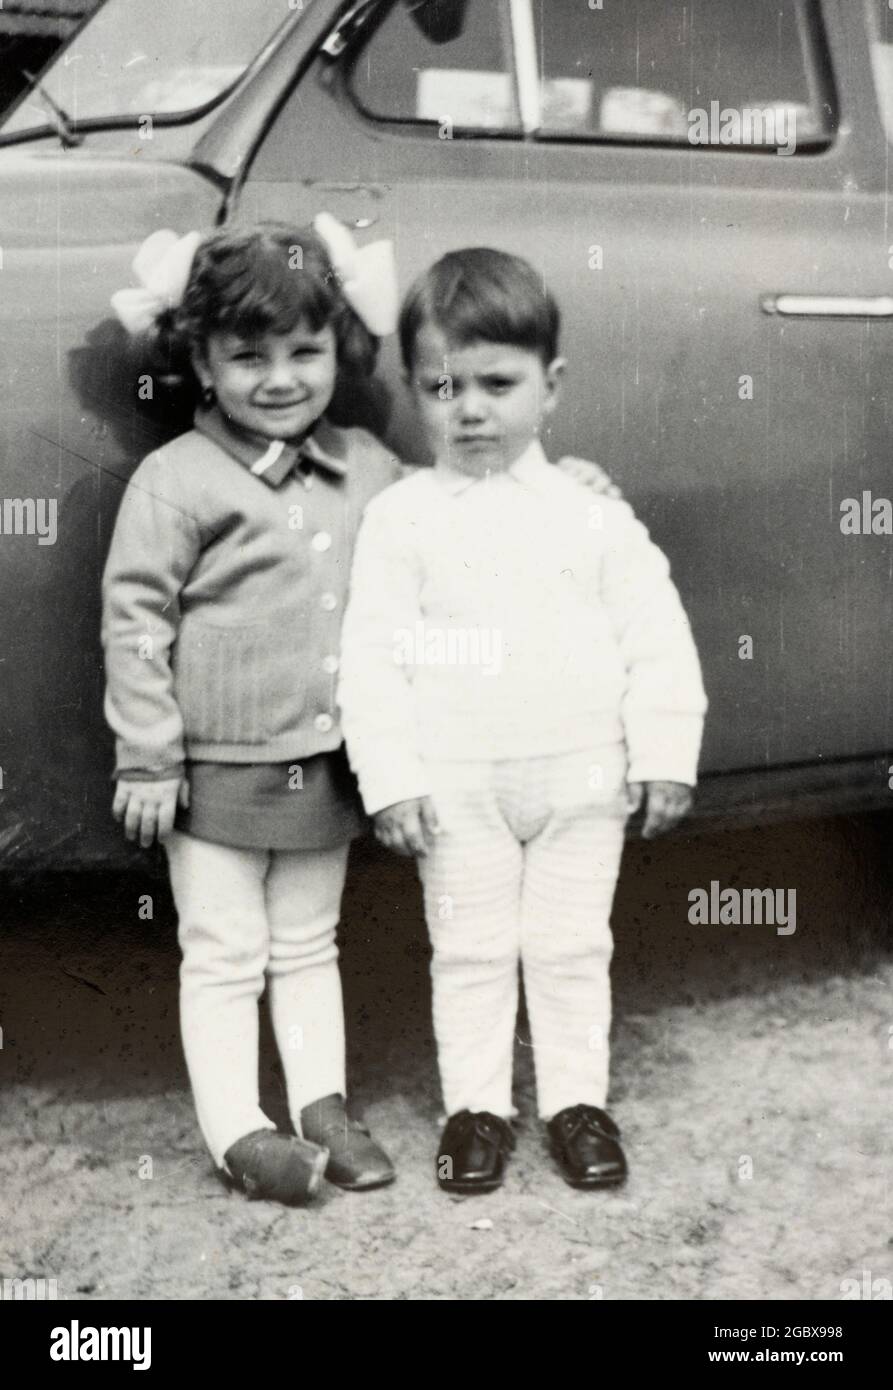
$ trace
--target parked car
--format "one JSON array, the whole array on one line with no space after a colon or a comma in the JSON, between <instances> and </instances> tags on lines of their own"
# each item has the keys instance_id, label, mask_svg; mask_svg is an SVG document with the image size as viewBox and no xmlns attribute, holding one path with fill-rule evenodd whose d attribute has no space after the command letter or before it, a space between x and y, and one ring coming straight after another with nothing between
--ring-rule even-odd
<instances>
[{"instance_id":1,"label":"parked car","mask_svg":"<svg viewBox=\"0 0 893 1390\"><path fill-rule=\"evenodd\" d=\"M890 492L893 247L887 187L893 119L893 17L884 2L624 0L624 5L563 0L218 0L212 11L192 0L107 0L0 125L0 528L2 719L0 726L0 865L54 866L111 862L125 851L109 815L111 744L103 722L98 583L122 488L142 455L186 424L176 373L148 365L113 318L108 297L132 281L131 258L148 232L275 218L303 222L327 208L367 239L394 238L403 285L446 249L483 242L522 253L539 266L564 308L568 385L547 448L595 458L611 472L671 559L703 659L711 705L702 762L701 814L733 819L885 804L893 739L893 646L888 638L893 582L893 543L871 509ZM389 341L371 393L349 402L409 459L422 459Z\"/></svg>"}]
</instances>

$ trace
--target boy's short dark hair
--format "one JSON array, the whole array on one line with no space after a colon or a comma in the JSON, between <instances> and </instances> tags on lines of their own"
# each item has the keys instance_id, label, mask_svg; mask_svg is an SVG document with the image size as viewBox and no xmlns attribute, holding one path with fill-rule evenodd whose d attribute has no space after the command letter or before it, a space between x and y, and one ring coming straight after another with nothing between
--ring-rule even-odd
<instances>
[{"instance_id":1,"label":"boy's short dark hair","mask_svg":"<svg viewBox=\"0 0 893 1390\"><path fill-rule=\"evenodd\" d=\"M399 322L400 347L405 368L411 369L417 336L425 323L433 323L453 343L463 346L477 340L508 344L539 353L546 366L557 356L561 317L556 302L533 267L521 257L486 247L473 247L447 253L415 281L402 304Z\"/></svg>"}]
</instances>

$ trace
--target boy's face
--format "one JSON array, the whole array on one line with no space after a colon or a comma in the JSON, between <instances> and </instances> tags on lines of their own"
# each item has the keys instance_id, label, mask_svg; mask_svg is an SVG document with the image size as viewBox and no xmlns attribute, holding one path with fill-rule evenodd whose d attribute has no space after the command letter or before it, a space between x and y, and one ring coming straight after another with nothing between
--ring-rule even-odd
<instances>
[{"instance_id":1,"label":"boy's face","mask_svg":"<svg viewBox=\"0 0 893 1390\"><path fill-rule=\"evenodd\" d=\"M222 412L243 429L263 441L292 438L308 431L328 407L334 390L337 367L336 340L332 328L327 325L317 333L304 323L287 334L267 333L250 339L231 332L213 333L207 341L205 352L194 356L194 366L203 387L213 386Z\"/></svg>"},{"instance_id":2,"label":"boy's face","mask_svg":"<svg viewBox=\"0 0 893 1390\"><path fill-rule=\"evenodd\" d=\"M538 353L511 345L479 340L463 346L451 345L440 329L426 323L417 335L409 381L428 442L438 459L473 477L506 470L540 433L544 417L555 408L563 362L559 357L546 367Z\"/></svg>"}]
</instances>

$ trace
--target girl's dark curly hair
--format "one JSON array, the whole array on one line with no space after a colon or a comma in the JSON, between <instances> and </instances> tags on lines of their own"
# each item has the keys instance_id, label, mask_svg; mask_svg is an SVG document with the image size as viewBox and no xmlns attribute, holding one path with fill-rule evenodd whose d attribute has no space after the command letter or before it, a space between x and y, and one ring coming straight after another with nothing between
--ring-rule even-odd
<instances>
[{"instance_id":1,"label":"girl's dark curly hair","mask_svg":"<svg viewBox=\"0 0 893 1390\"><path fill-rule=\"evenodd\" d=\"M335 333L338 368L350 376L370 375L376 363L378 342L346 302L323 242L310 227L297 228L283 223L267 223L243 230L222 229L209 235L198 247L182 303L159 327L170 334L172 352L201 352L211 333L234 332L243 337L260 336L267 332L288 333L303 321L316 333L329 324Z\"/></svg>"}]
</instances>

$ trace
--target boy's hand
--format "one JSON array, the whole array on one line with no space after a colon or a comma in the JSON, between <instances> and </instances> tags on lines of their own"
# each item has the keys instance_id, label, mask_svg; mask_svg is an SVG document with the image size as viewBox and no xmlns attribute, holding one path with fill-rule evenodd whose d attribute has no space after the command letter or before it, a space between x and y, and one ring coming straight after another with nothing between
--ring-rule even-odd
<instances>
[{"instance_id":1,"label":"boy's hand","mask_svg":"<svg viewBox=\"0 0 893 1390\"><path fill-rule=\"evenodd\" d=\"M433 802L428 796L401 801L380 811L374 815L374 834L384 846L402 855L427 855L429 847L439 832L439 826Z\"/></svg>"},{"instance_id":2,"label":"boy's hand","mask_svg":"<svg viewBox=\"0 0 893 1390\"><path fill-rule=\"evenodd\" d=\"M641 805L644 791L647 786L647 811L642 833L643 839L651 839L674 828L690 809L693 801L692 789L688 785L670 781L653 781L646 783L628 783L627 797L630 814L634 814Z\"/></svg>"},{"instance_id":3,"label":"boy's hand","mask_svg":"<svg viewBox=\"0 0 893 1390\"><path fill-rule=\"evenodd\" d=\"M586 487L592 492L622 500L622 492L603 468L594 462L573 456L565 456L558 461L557 467L575 481Z\"/></svg>"},{"instance_id":4,"label":"boy's hand","mask_svg":"<svg viewBox=\"0 0 893 1390\"><path fill-rule=\"evenodd\" d=\"M126 838L131 841L139 838L140 847L149 848L156 837L161 841L171 833L178 803L185 808L189 806L189 789L185 777L150 781L118 779L112 809L115 820L123 821Z\"/></svg>"}]
</instances>

